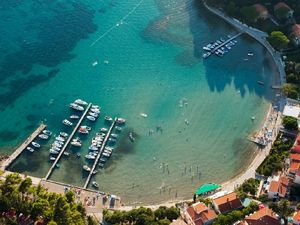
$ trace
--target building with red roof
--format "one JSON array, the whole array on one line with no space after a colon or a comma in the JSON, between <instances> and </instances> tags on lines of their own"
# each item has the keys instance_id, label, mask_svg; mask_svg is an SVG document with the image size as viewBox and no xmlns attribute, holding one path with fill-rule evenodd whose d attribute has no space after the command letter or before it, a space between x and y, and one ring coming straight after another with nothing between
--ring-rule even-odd
<instances>
[{"instance_id":1,"label":"building with red roof","mask_svg":"<svg viewBox=\"0 0 300 225\"><path fill-rule=\"evenodd\" d=\"M207 207L204 203L200 202L199 202L192 205L186 209L184 214L185 216L185 218L188 224L195 225L207 225L212 224L213 221L217 216L214 210L211 209Z\"/></svg>"},{"instance_id":2,"label":"building with red roof","mask_svg":"<svg viewBox=\"0 0 300 225\"><path fill-rule=\"evenodd\" d=\"M295 213L293 217L293 224L298 225L300 225L300 210L296 212Z\"/></svg>"},{"instance_id":3,"label":"building with red roof","mask_svg":"<svg viewBox=\"0 0 300 225\"><path fill-rule=\"evenodd\" d=\"M257 211L250 215L245 217L245 225L279 225L281 224L278 215L275 214L272 210L272 209L266 207Z\"/></svg>"},{"instance_id":4,"label":"building with red roof","mask_svg":"<svg viewBox=\"0 0 300 225\"><path fill-rule=\"evenodd\" d=\"M217 212L218 211L220 213L226 213L230 212L234 210L243 208L243 206L240 200L235 192L233 192L223 196L213 199L213 204Z\"/></svg>"},{"instance_id":5,"label":"building with red roof","mask_svg":"<svg viewBox=\"0 0 300 225\"><path fill-rule=\"evenodd\" d=\"M294 153L300 154L300 145L296 145L291 148L291 152ZM299 37L299 42L300 40L300 35ZM300 42L299 43L300 45Z\"/></svg>"},{"instance_id":6,"label":"building with red roof","mask_svg":"<svg viewBox=\"0 0 300 225\"><path fill-rule=\"evenodd\" d=\"M271 199L284 198L288 194L289 188L289 183L290 183L288 178L284 176L280 176L278 180L272 180L270 183L268 191L268 198Z\"/></svg>"},{"instance_id":7,"label":"building with red roof","mask_svg":"<svg viewBox=\"0 0 300 225\"><path fill-rule=\"evenodd\" d=\"M253 6L257 13L258 13L258 17L257 20L258 18L263 19L267 19L269 17L269 13L266 7L260 4L254 4Z\"/></svg>"}]
</instances>

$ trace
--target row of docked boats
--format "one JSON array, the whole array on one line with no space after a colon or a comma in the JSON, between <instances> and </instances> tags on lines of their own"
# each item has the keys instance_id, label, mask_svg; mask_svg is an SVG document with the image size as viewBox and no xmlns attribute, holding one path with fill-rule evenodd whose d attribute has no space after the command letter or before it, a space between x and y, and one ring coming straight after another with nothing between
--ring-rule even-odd
<instances>
[{"instance_id":1,"label":"row of docked boats","mask_svg":"<svg viewBox=\"0 0 300 225\"><path fill-rule=\"evenodd\" d=\"M214 54L220 57L221 57L227 53L237 42L238 41L234 39L229 41L229 40L226 41L225 39L221 38L220 39L214 42L210 43L203 47L203 51L204 50L207 52L203 53L203 58L207 58L212 54ZM228 38L230 39L231 37L229 34Z\"/></svg>"},{"instance_id":2,"label":"row of docked boats","mask_svg":"<svg viewBox=\"0 0 300 225\"><path fill-rule=\"evenodd\" d=\"M68 139L68 134L64 132L60 132L60 133L56 138L55 136L55 141L53 142L49 151L49 152L50 158L49 156L50 161L55 161L57 156L65 144L67 137ZM68 152L64 152L64 155L68 156L69 154Z\"/></svg>"},{"instance_id":3,"label":"row of docked boats","mask_svg":"<svg viewBox=\"0 0 300 225\"><path fill-rule=\"evenodd\" d=\"M26 150L29 152L33 153L36 150L34 149L38 149L42 146L36 141L32 141L29 146L26 147ZM52 132L48 130L44 130L38 135L39 139L46 140L52 135Z\"/></svg>"}]
</instances>

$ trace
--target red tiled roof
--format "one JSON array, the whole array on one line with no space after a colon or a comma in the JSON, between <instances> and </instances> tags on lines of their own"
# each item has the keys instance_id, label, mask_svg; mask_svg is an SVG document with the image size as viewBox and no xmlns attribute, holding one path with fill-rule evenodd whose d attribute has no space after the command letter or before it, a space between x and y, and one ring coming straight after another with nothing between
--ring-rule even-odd
<instances>
[{"instance_id":1,"label":"red tiled roof","mask_svg":"<svg viewBox=\"0 0 300 225\"><path fill-rule=\"evenodd\" d=\"M277 192L279 188L279 182L275 181L271 181L269 189L269 192Z\"/></svg>"},{"instance_id":2,"label":"red tiled roof","mask_svg":"<svg viewBox=\"0 0 300 225\"><path fill-rule=\"evenodd\" d=\"M257 12L261 14L264 13L268 13L268 11L265 6L264 6L260 4L254 4L253 6Z\"/></svg>"},{"instance_id":3,"label":"red tiled roof","mask_svg":"<svg viewBox=\"0 0 300 225\"><path fill-rule=\"evenodd\" d=\"M298 170L300 166L300 162L292 161L290 165L290 171L293 172L297 171Z\"/></svg>"},{"instance_id":4,"label":"red tiled roof","mask_svg":"<svg viewBox=\"0 0 300 225\"><path fill-rule=\"evenodd\" d=\"M300 154L290 154L290 159L294 160L295 161L299 161L300 163Z\"/></svg>"},{"instance_id":5,"label":"red tiled roof","mask_svg":"<svg viewBox=\"0 0 300 225\"><path fill-rule=\"evenodd\" d=\"M196 225L203 225L206 221L211 220L217 217L217 216L214 210L207 208L207 207L204 203L200 202L199 202L187 208L187 212Z\"/></svg>"},{"instance_id":6,"label":"red tiled roof","mask_svg":"<svg viewBox=\"0 0 300 225\"><path fill-rule=\"evenodd\" d=\"M276 216L274 212L270 209L266 207L266 208L261 209L258 211L253 213L253 214L246 217L245 216L245 221L250 225L280 225L280 221L279 220Z\"/></svg>"},{"instance_id":7,"label":"red tiled roof","mask_svg":"<svg viewBox=\"0 0 300 225\"><path fill-rule=\"evenodd\" d=\"M298 145L299 143L300 145L300 134L299 132L296 139Z\"/></svg>"},{"instance_id":8,"label":"red tiled roof","mask_svg":"<svg viewBox=\"0 0 300 225\"><path fill-rule=\"evenodd\" d=\"M297 221L300 221L300 210L294 215L293 219Z\"/></svg>"},{"instance_id":9,"label":"red tiled roof","mask_svg":"<svg viewBox=\"0 0 300 225\"><path fill-rule=\"evenodd\" d=\"M240 200L237 196L235 192L233 192L226 195L220 197L213 200L214 202L218 207L220 212L223 213L236 209L242 208L242 205Z\"/></svg>"},{"instance_id":10,"label":"red tiled roof","mask_svg":"<svg viewBox=\"0 0 300 225\"><path fill-rule=\"evenodd\" d=\"M292 32L296 37L300 37L300 24L296 24L292 26L292 31L294 32ZM296 151L300 153L300 146L295 146L294 145L292 149L295 147L297 149L299 149L299 151ZM297 143L298 143L300 142L299 137L298 135L297 139Z\"/></svg>"},{"instance_id":11,"label":"red tiled roof","mask_svg":"<svg viewBox=\"0 0 300 225\"><path fill-rule=\"evenodd\" d=\"M291 149L291 152L296 153L300 153L300 145L295 145L297 146L293 146ZM298 29L297 33L293 32L295 35L295 36L300 37L300 23L299 25L295 25L292 27L297 26L298 28ZM300 139L298 142L298 138L297 140L297 144L299 141L300 144Z\"/></svg>"},{"instance_id":12,"label":"red tiled roof","mask_svg":"<svg viewBox=\"0 0 300 225\"><path fill-rule=\"evenodd\" d=\"M287 4L283 2L280 2L278 3L274 6L275 11L276 10L277 10L281 8L288 8L290 11L291 9Z\"/></svg>"},{"instance_id":13,"label":"red tiled roof","mask_svg":"<svg viewBox=\"0 0 300 225\"><path fill-rule=\"evenodd\" d=\"M297 176L300 176L300 169L299 167L296 173Z\"/></svg>"}]
</instances>

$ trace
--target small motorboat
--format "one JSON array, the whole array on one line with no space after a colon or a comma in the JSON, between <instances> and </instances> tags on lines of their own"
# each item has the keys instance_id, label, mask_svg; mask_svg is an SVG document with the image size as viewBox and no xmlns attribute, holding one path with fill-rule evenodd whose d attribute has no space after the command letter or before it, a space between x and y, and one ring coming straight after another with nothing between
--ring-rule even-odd
<instances>
[{"instance_id":1,"label":"small motorboat","mask_svg":"<svg viewBox=\"0 0 300 225\"><path fill-rule=\"evenodd\" d=\"M82 156L80 155L82 154L78 153L75 155L79 158Z\"/></svg>"},{"instance_id":2,"label":"small motorboat","mask_svg":"<svg viewBox=\"0 0 300 225\"><path fill-rule=\"evenodd\" d=\"M34 152L34 149L30 147L27 147L26 150L32 153Z\"/></svg>"},{"instance_id":3,"label":"small motorboat","mask_svg":"<svg viewBox=\"0 0 300 225\"><path fill-rule=\"evenodd\" d=\"M52 148L53 147L61 148L62 146L63 145L57 142L55 142L52 144Z\"/></svg>"},{"instance_id":4,"label":"small motorboat","mask_svg":"<svg viewBox=\"0 0 300 225\"><path fill-rule=\"evenodd\" d=\"M93 113L100 114L100 109L98 108L92 108L89 110Z\"/></svg>"},{"instance_id":5,"label":"small motorboat","mask_svg":"<svg viewBox=\"0 0 300 225\"><path fill-rule=\"evenodd\" d=\"M71 122L66 119L65 119L61 122L65 125L67 126L71 126L74 124Z\"/></svg>"},{"instance_id":6,"label":"small motorboat","mask_svg":"<svg viewBox=\"0 0 300 225\"><path fill-rule=\"evenodd\" d=\"M81 145L81 142L76 141L72 141L71 144L73 146L77 147L81 147L82 143Z\"/></svg>"},{"instance_id":7,"label":"small motorboat","mask_svg":"<svg viewBox=\"0 0 300 225\"><path fill-rule=\"evenodd\" d=\"M55 147L52 146L51 150L52 149L59 152L61 149L57 147L53 146Z\"/></svg>"},{"instance_id":8,"label":"small motorboat","mask_svg":"<svg viewBox=\"0 0 300 225\"><path fill-rule=\"evenodd\" d=\"M100 158L99 161L104 163L108 160L107 159L103 158Z\"/></svg>"},{"instance_id":9,"label":"small motorboat","mask_svg":"<svg viewBox=\"0 0 300 225\"><path fill-rule=\"evenodd\" d=\"M98 183L94 181L92 183L93 187L98 189L99 187Z\"/></svg>"},{"instance_id":10,"label":"small motorboat","mask_svg":"<svg viewBox=\"0 0 300 225\"><path fill-rule=\"evenodd\" d=\"M91 121L95 121L97 119L95 117L91 116L87 116L86 118Z\"/></svg>"},{"instance_id":11,"label":"small motorboat","mask_svg":"<svg viewBox=\"0 0 300 225\"><path fill-rule=\"evenodd\" d=\"M109 138L108 141L112 143L115 143L116 141L117 140L113 138Z\"/></svg>"},{"instance_id":12,"label":"small motorboat","mask_svg":"<svg viewBox=\"0 0 300 225\"><path fill-rule=\"evenodd\" d=\"M56 159L56 158L52 156L48 159L51 161L55 161Z\"/></svg>"},{"instance_id":13,"label":"small motorboat","mask_svg":"<svg viewBox=\"0 0 300 225\"><path fill-rule=\"evenodd\" d=\"M59 152L51 148L49 151L50 154L59 154Z\"/></svg>"},{"instance_id":14,"label":"small motorboat","mask_svg":"<svg viewBox=\"0 0 300 225\"><path fill-rule=\"evenodd\" d=\"M81 126L79 127L87 130L90 131L92 128L88 126Z\"/></svg>"},{"instance_id":15,"label":"small motorboat","mask_svg":"<svg viewBox=\"0 0 300 225\"><path fill-rule=\"evenodd\" d=\"M49 136L53 135L52 134L52 132L48 130L43 130L43 132L42 130L43 134L45 134Z\"/></svg>"},{"instance_id":16,"label":"small motorboat","mask_svg":"<svg viewBox=\"0 0 300 225\"><path fill-rule=\"evenodd\" d=\"M60 136L64 137L65 138L69 137L68 136L68 134L64 132L60 132Z\"/></svg>"},{"instance_id":17,"label":"small motorboat","mask_svg":"<svg viewBox=\"0 0 300 225\"><path fill-rule=\"evenodd\" d=\"M140 113L140 116L144 118L147 118L149 116L145 113Z\"/></svg>"},{"instance_id":18,"label":"small motorboat","mask_svg":"<svg viewBox=\"0 0 300 225\"><path fill-rule=\"evenodd\" d=\"M248 52L248 54L246 55L250 56L254 56L254 53L252 52Z\"/></svg>"},{"instance_id":19,"label":"small motorboat","mask_svg":"<svg viewBox=\"0 0 300 225\"><path fill-rule=\"evenodd\" d=\"M101 168L105 167L104 166L104 164L102 163L98 163L98 166Z\"/></svg>"},{"instance_id":20,"label":"small motorboat","mask_svg":"<svg viewBox=\"0 0 300 225\"><path fill-rule=\"evenodd\" d=\"M263 85L264 85L264 82L262 81L257 81L258 84Z\"/></svg>"},{"instance_id":21,"label":"small motorboat","mask_svg":"<svg viewBox=\"0 0 300 225\"><path fill-rule=\"evenodd\" d=\"M84 111L84 107L81 106L75 103L72 103L69 105L70 107L71 108L78 111Z\"/></svg>"},{"instance_id":22,"label":"small motorboat","mask_svg":"<svg viewBox=\"0 0 300 225\"><path fill-rule=\"evenodd\" d=\"M92 64L93 67L97 66L98 64L97 60L96 62L95 60Z\"/></svg>"},{"instance_id":23,"label":"small motorboat","mask_svg":"<svg viewBox=\"0 0 300 225\"><path fill-rule=\"evenodd\" d=\"M113 133L112 132L111 137L116 138L118 137L118 135Z\"/></svg>"},{"instance_id":24,"label":"small motorboat","mask_svg":"<svg viewBox=\"0 0 300 225\"><path fill-rule=\"evenodd\" d=\"M107 132L109 130L106 128L101 128L100 131L103 132Z\"/></svg>"},{"instance_id":25,"label":"small motorboat","mask_svg":"<svg viewBox=\"0 0 300 225\"><path fill-rule=\"evenodd\" d=\"M35 142L30 143L33 145L31 146L34 146L36 148L40 148L41 147L39 143Z\"/></svg>"},{"instance_id":26,"label":"small motorboat","mask_svg":"<svg viewBox=\"0 0 300 225\"><path fill-rule=\"evenodd\" d=\"M91 170L91 168L86 165L83 166L83 170L84 170L88 172L92 171Z\"/></svg>"},{"instance_id":27,"label":"small motorboat","mask_svg":"<svg viewBox=\"0 0 300 225\"><path fill-rule=\"evenodd\" d=\"M57 168L60 168L60 164L56 163L58 164L55 164L56 169Z\"/></svg>"},{"instance_id":28,"label":"small motorboat","mask_svg":"<svg viewBox=\"0 0 300 225\"><path fill-rule=\"evenodd\" d=\"M98 109L99 109L101 108L97 105L92 105L91 108Z\"/></svg>"},{"instance_id":29,"label":"small motorboat","mask_svg":"<svg viewBox=\"0 0 300 225\"><path fill-rule=\"evenodd\" d=\"M83 134L87 134L90 132L86 129L81 127L79 129L79 133Z\"/></svg>"},{"instance_id":30,"label":"small motorboat","mask_svg":"<svg viewBox=\"0 0 300 225\"><path fill-rule=\"evenodd\" d=\"M46 140L50 137L49 136L45 134L42 134L38 135L38 137L44 140Z\"/></svg>"},{"instance_id":31,"label":"small motorboat","mask_svg":"<svg viewBox=\"0 0 300 225\"><path fill-rule=\"evenodd\" d=\"M112 154L112 151L106 150L104 150L104 153L106 153L110 155Z\"/></svg>"},{"instance_id":32,"label":"small motorboat","mask_svg":"<svg viewBox=\"0 0 300 225\"><path fill-rule=\"evenodd\" d=\"M99 150L98 147L94 146L96 145L91 145L89 148L89 150L94 151L98 151Z\"/></svg>"},{"instance_id":33,"label":"small motorboat","mask_svg":"<svg viewBox=\"0 0 300 225\"><path fill-rule=\"evenodd\" d=\"M79 105L84 105L82 106L88 105L88 103L80 99L77 99L73 102Z\"/></svg>"},{"instance_id":34,"label":"small motorboat","mask_svg":"<svg viewBox=\"0 0 300 225\"><path fill-rule=\"evenodd\" d=\"M105 121L110 122L114 121L113 120L111 117L107 116L104 117Z\"/></svg>"},{"instance_id":35,"label":"small motorboat","mask_svg":"<svg viewBox=\"0 0 300 225\"><path fill-rule=\"evenodd\" d=\"M53 144L59 145L63 145L65 143L63 141L55 140Z\"/></svg>"},{"instance_id":36,"label":"small motorboat","mask_svg":"<svg viewBox=\"0 0 300 225\"><path fill-rule=\"evenodd\" d=\"M65 152L63 153L65 156L69 156L71 154L69 152Z\"/></svg>"},{"instance_id":37,"label":"small motorboat","mask_svg":"<svg viewBox=\"0 0 300 225\"><path fill-rule=\"evenodd\" d=\"M105 147L105 150L113 151L115 149L111 147L106 146L108 147Z\"/></svg>"},{"instance_id":38,"label":"small motorboat","mask_svg":"<svg viewBox=\"0 0 300 225\"><path fill-rule=\"evenodd\" d=\"M94 117L98 117L100 115L98 113L90 112L89 111L89 115Z\"/></svg>"},{"instance_id":39,"label":"small motorboat","mask_svg":"<svg viewBox=\"0 0 300 225\"><path fill-rule=\"evenodd\" d=\"M123 124L127 121L125 119L121 118L117 118L116 122L119 124Z\"/></svg>"},{"instance_id":40,"label":"small motorboat","mask_svg":"<svg viewBox=\"0 0 300 225\"><path fill-rule=\"evenodd\" d=\"M75 120L76 120L80 118L78 115L72 115L68 118Z\"/></svg>"},{"instance_id":41,"label":"small motorboat","mask_svg":"<svg viewBox=\"0 0 300 225\"><path fill-rule=\"evenodd\" d=\"M62 136L58 136L54 139L60 142L65 142L65 138L61 137Z\"/></svg>"},{"instance_id":42,"label":"small motorboat","mask_svg":"<svg viewBox=\"0 0 300 225\"><path fill-rule=\"evenodd\" d=\"M134 136L133 138L133 133L131 131L129 134L129 140L132 142L136 141L135 140Z\"/></svg>"},{"instance_id":43,"label":"small motorboat","mask_svg":"<svg viewBox=\"0 0 300 225\"><path fill-rule=\"evenodd\" d=\"M92 174L94 175L99 172L96 170L94 170Z\"/></svg>"},{"instance_id":44,"label":"small motorboat","mask_svg":"<svg viewBox=\"0 0 300 225\"><path fill-rule=\"evenodd\" d=\"M123 131L122 130L122 128L118 126L116 126L115 129L119 132Z\"/></svg>"},{"instance_id":45,"label":"small motorboat","mask_svg":"<svg viewBox=\"0 0 300 225\"><path fill-rule=\"evenodd\" d=\"M110 157L111 154L104 152L101 154L106 157Z\"/></svg>"},{"instance_id":46,"label":"small motorboat","mask_svg":"<svg viewBox=\"0 0 300 225\"><path fill-rule=\"evenodd\" d=\"M88 154L84 156L86 157L84 158L88 159L95 160L96 157L93 155Z\"/></svg>"}]
</instances>

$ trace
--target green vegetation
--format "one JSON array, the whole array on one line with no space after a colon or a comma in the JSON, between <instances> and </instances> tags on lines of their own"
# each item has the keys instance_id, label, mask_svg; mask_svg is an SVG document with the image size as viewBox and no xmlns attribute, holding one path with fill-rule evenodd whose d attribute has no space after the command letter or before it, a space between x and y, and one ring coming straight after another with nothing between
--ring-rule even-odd
<instances>
[{"instance_id":1,"label":"green vegetation","mask_svg":"<svg viewBox=\"0 0 300 225\"><path fill-rule=\"evenodd\" d=\"M180 213L179 209L174 207L167 208L167 207L162 206L157 209L158 210L152 211L151 209L142 207L128 211L119 211L111 212L107 210L103 211L104 221L110 224L119 224L119 225L123 224L146 225L165 225L170 224L172 220L176 219L179 217Z\"/></svg>"},{"instance_id":2,"label":"green vegetation","mask_svg":"<svg viewBox=\"0 0 300 225\"><path fill-rule=\"evenodd\" d=\"M259 180L252 178L249 179L244 181L242 185L237 188L236 191L239 197L242 199L252 196L256 196L255 195L258 189L259 185Z\"/></svg>"},{"instance_id":3,"label":"green vegetation","mask_svg":"<svg viewBox=\"0 0 300 225\"><path fill-rule=\"evenodd\" d=\"M270 37L269 35L268 40L272 46L276 49L283 49L287 47L289 42L291 41L288 38L283 32L279 31L272 31Z\"/></svg>"},{"instance_id":4,"label":"green vegetation","mask_svg":"<svg viewBox=\"0 0 300 225\"><path fill-rule=\"evenodd\" d=\"M283 169L284 161L284 159L288 156L290 148L293 146L293 140L289 139L285 141L280 138L277 138L282 134L279 134L270 151L270 153L265 159L262 163L257 169L256 172L260 174L265 176L269 176L274 172L279 171Z\"/></svg>"},{"instance_id":5,"label":"green vegetation","mask_svg":"<svg viewBox=\"0 0 300 225\"><path fill-rule=\"evenodd\" d=\"M284 116L282 123L285 129L293 131L297 131L298 130L298 126L297 119L293 117L288 116Z\"/></svg>"},{"instance_id":6,"label":"green vegetation","mask_svg":"<svg viewBox=\"0 0 300 225\"><path fill-rule=\"evenodd\" d=\"M53 193L49 193L41 186L33 186L30 178L23 179L17 174L9 174L5 180L0 180L0 214L5 215L0 219L0 224L30 224L36 221L40 221L48 224L57 225L83 225L87 224L92 225L96 223L90 217L87 221L85 210L82 204L75 203L75 196L73 192L68 192L64 195ZM19 217L20 213L24 216Z\"/></svg>"},{"instance_id":7,"label":"green vegetation","mask_svg":"<svg viewBox=\"0 0 300 225\"><path fill-rule=\"evenodd\" d=\"M290 216L291 216L294 211L291 207L291 205L289 201L285 199L282 199L281 201L274 203L274 202L269 204L269 207L275 212L282 218L284 219L286 225L287 223L288 225L287 220L288 222L287 217Z\"/></svg>"},{"instance_id":8,"label":"green vegetation","mask_svg":"<svg viewBox=\"0 0 300 225\"><path fill-rule=\"evenodd\" d=\"M256 21L259 15L255 8L252 6L246 6L241 8L240 12L245 21L246 22L251 24Z\"/></svg>"},{"instance_id":9,"label":"green vegetation","mask_svg":"<svg viewBox=\"0 0 300 225\"><path fill-rule=\"evenodd\" d=\"M286 20L288 16L289 10L288 8L283 7L281 8L280 8L276 10L275 11L275 15L278 19L282 21Z\"/></svg>"},{"instance_id":10,"label":"green vegetation","mask_svg":"<svg viewBox=\"0 0 300 225\"><path fill-rule=\"evenodd\" d=\"M282 91L286 94L288 98L294 99L298 99L299 88L295 85L288 83L286 85L285 83L282 89Z\"/></svg>"},{"instance_id":11,"label":"green vegetation","mask_svg":"<svg viewBox=\"0 0 300 225\"><path fill-rule=\"evenodd\" d=\"M225 215L223 214L219 214L217 218L213 223L213 225L230 225L239 220L243 219L245 216L258 210L259 208L256 202L251 202L250 205L245 208L241 210L235 210Z\"/></svg>"}]
</instances>

